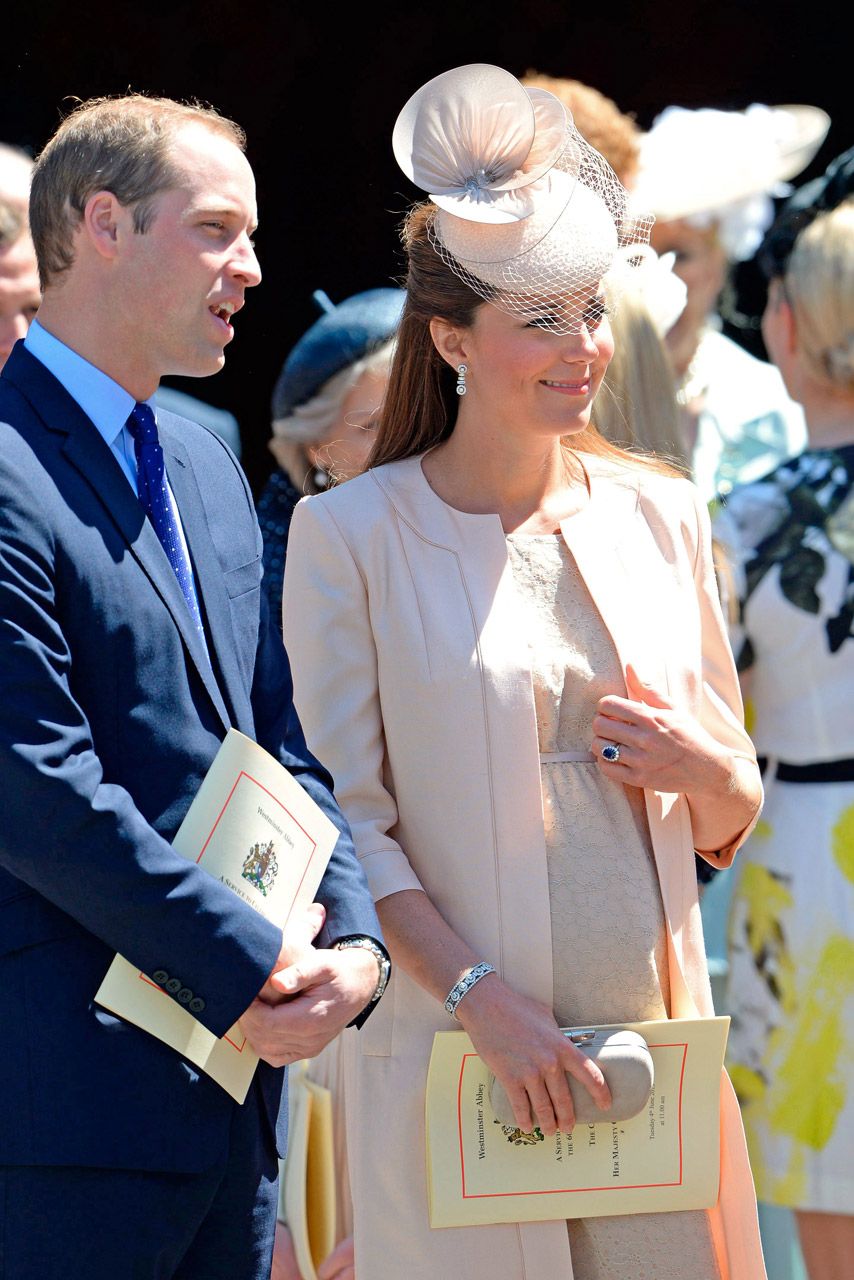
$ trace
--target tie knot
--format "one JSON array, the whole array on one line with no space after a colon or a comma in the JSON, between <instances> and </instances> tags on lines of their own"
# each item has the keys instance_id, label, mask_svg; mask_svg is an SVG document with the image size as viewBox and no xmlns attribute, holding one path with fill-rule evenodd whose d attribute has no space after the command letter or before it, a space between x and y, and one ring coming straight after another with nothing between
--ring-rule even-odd
<instances>
[{"instance_id":1,"label":"tie knot","mask_svg":"<svg viewBox=\"0 0 854 1280\"><path fill-rule=\"evenodd\" d=\"M147 444L158 443L158 437L157 426L154 412L148 404L139 402L134 407L127 421L127 427L135 441L141 444Z\"/></svg>"}]
</instances>

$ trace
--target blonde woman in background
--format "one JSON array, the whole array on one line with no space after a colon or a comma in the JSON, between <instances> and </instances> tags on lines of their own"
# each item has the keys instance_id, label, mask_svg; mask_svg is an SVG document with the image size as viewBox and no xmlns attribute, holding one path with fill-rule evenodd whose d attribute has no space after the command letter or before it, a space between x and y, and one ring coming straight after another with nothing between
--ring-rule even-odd
<instances>
[{"instance_id":1,"label":"blonde woman in background","mask_svg":"<svg viewBox=\"0 0 854 1280\"><path fill-rule=\"evenodd\" d=\"M593 419L598 430L611 442L624 448L650 453L667 461L689 476L690 461L673 386L672 370L664 344L664 336L677 320L685 305L685 286L672 272L672 254L662 260L648 247L645 252L634 251L617 279L618 304L611 319L615 348L600 394L594 405Z\"/></svg>"},{"instance_id":2,"label":"blonde woman in background","mask_svg":"<svg viewBox=\"0 0 854 1280\"><path fill-rule=\"evenodd\" d=\"M854 201L816 218L774 270L763 325L765 342L791 396L804 407L808 448L751 485L734 489L716 522L716 532L729 548L735 568L742 619L735 639L738 663L754 708L754 741L765 762L766 805L763 819L743 853L731 908L728 1007L733 1015L729 1066L742 1106L759 1199L795 1209L809 1280L848 1280L854 1257L854 934L854 333Z\"/></svg>"}]
</instances>

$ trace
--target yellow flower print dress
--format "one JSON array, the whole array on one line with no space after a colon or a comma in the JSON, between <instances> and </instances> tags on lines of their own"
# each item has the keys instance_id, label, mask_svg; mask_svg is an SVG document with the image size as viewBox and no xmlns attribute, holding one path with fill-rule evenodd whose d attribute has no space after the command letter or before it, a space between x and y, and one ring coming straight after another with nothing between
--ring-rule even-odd
<instances>
[{"instance_id":1,"label":"yellow flower print dress","mask_svg":"<svg viewBox=\"0 0 854 1280\"><path fill-rule=\"evenodd\" d=\"M734 638L738 666L744 674L757 753L767 758L765 812L754 834L740 855L729 921L728 1007L733 1016L728 1064L742 1107L759 1200L812 1211L854 1213L854 868L854 445L832 450L809 450L779 466L762 480L733 491L715 517L714 533L729 554L739 598L740 619Z\"/></svg>"}]
</instances>

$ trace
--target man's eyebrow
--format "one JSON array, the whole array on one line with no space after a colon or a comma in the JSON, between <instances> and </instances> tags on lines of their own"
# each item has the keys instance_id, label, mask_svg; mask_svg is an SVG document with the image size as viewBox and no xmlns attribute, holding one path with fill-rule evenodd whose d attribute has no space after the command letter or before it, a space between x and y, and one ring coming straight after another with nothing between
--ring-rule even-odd
<instances>
[{"instance_id":1,"label":"man's eyebrow","mask_svg":"<svg viewBox=\"0 0 854 1280\"><path fill-rule=\"evenodd\" d=\"M222 206L211 205L201 202L197 205L192 205L187 212L190 217L203 216L221 218L239 218L243 216L243 212L239 207L230 205ZM252 234L257 230L257 221L250 228Z\"/></svg>"}]
</instances>

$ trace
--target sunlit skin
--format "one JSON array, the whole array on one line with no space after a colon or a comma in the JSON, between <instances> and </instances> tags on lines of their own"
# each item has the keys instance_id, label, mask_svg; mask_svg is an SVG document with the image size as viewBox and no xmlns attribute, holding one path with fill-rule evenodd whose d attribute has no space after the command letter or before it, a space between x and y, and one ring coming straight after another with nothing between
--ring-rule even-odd
<instances>
[{"instance_id":1,"label":"sunlit skin","mask_svg":"<svg viewBox=\"0 0 854 1280\"><path fill-rule=\"evenodd\" d=\"M227 314L241 310L247 290L260 282L261 272L251 239L257 224L254 176L246 158L229 139L193 122L177 131L171 150L177 176L176 185L153 198L153 220L144 235L133 230L133 209L121 205L110 191L95 193L88 201L74 241L75 270L59 276L46 291L40 320L55 335L104 370L137 399L149 398L165 375L207 376L222 367L234 329Z\"/></svg>"},{"instance_id":2,"label":"sunlit skin","mask_svg":"<svg viewBox=\"0 0 854 1280\"><path fill-rule=\"evenodd\" d=\"M815 448L839 447L850 444L854 438L854 391L815 377L804 357L794 313L781 278L770 281L767 302L762 321L762 335L770 358L779 370L788 394L803 407L810 447Z\"/></svg>"},{"instance_id":3,"label":"sunlit skin","mask_svg":"<svg viewBox=\"0 0 854 1280\"><path fill-rule=\"evenodd\" d=\"M550 534L591 499L584 469L565 447L589 425L592 403L613 352L613 340L596 283L574 333L561 336L542 326L542 317L509 315L486 303L478 308L469 328L434 317L430 330L439 355L454 369L465 363L467 387L452 435L422 458L424 477L442 500L464 513L498 516L505 533ZM698 848L720 849L753 818L757 802L755 770L747 766L741 778L738 764L692 717L675 708L663 692L642 684L629 668L625 687L600 700L591 730L592 749L602 774L616 784L686 793ZM457 1016L479 1055L504 1085L520 1128L530 1130L535 1123L545 1135L574 1127L574 1111L565 1073L577 1077L602 1109L610 1105L609 1091L599 1069L561 1034L551 1010L514 990L495 973L478 982L458 1005ZM483 958L451 928L424 892L406 890L388 895L377 906L393 960L440 1002L461 975ZM624 751L618 763L605 762L599 750L605 741L620 743Z\"/></svg>"},{"instance_id":4,"label":"sunlit skin","mask_svg":"<svg viewBox=\"0 0 854 1280\"><path fill-rule=\"evenodd\" d=\"M39 308L41 293L34 247L28 233L24 232L15 242L4 249L0 249L0 370L5 363L17 341L25 336L31 322Z\"/></svg>"},{"instance_id":5,"label":"sunlit skin","mask_svg":"<svg viewBox=\"0 0 854 1280\"><path fill-rule=\"evenodd\" d=\"M374 434L380 408L387 386L387 373L371 369L364 371L345 397L335 421L329 428L321 441L305 449L313 466L320 467L340 483L352 478L363 470L374 442Z\"/></svg>"},{"instance_id":6,"label":"sunlit skin","mask_svg":"<svg viewBox=\"0 0 854 1280\"><path fill-rule=\"evenodd\" d=\"M715 307L726 279L727 258L714 224L702 229L683 220L656 223L652 230L651 245L659 255L675 253L674 273L685 283L687 290L686 306L680 317L666 336L665 342L678 380L683 377L697 349L704 325Z\"/></svg>"},{"instance_id":7,"label":"sunlit skin","mask_svg":"<svg viewBox=\"0 0 854 1280\"><path fill-rule=\"evenodd\" d=\"M566 456L559 442L589 427L592 405L613 354L613 340L597 282L593 282L586 307L581 307L575 332L559 335L543 324L548 309L528 316L506 313L487 303L479 307L469 329L456 328L439 319L433 321L433 338L440 353L454 369L465 362L467 394L461 398L456 429L448 441L425 457L424 472L451 505L474 503L474 511L499 511L508 531L538 532L554 530L559 519L576 509L587 495L583 484L567 484ZM477 475L477 493L464 495L461 491L469 474ZM545 510L531 510L532 489L547 499Z\"/></svg>"}]
</instances>

